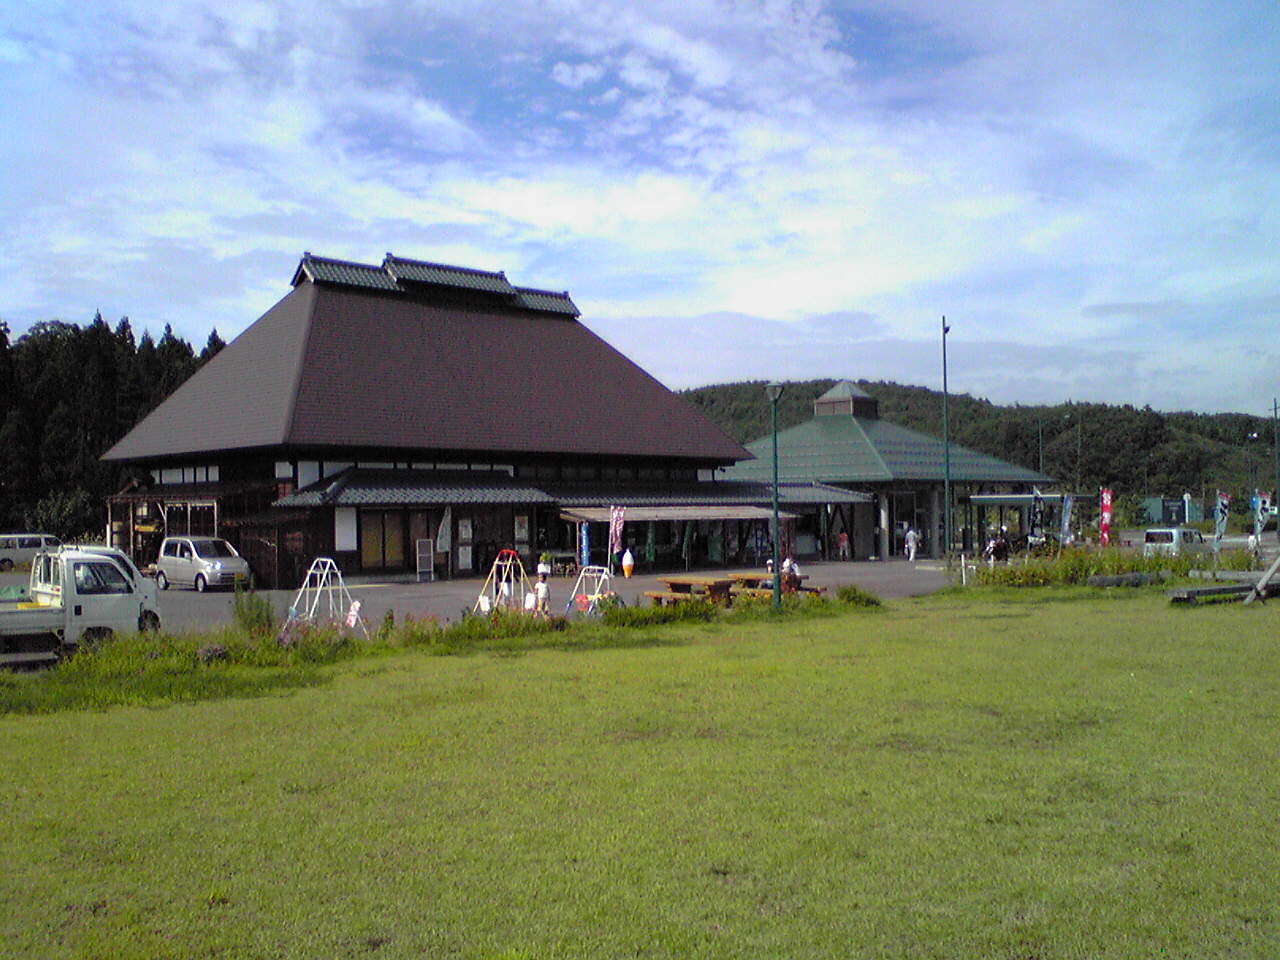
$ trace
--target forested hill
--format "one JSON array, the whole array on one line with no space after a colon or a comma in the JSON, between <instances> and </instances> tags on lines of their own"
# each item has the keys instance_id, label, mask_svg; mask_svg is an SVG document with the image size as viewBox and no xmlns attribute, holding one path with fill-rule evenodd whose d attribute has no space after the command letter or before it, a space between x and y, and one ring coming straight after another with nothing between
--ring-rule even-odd
<instances>
[{"instance_id":1,"label":"forested hill","mask_svg":"<svg viewBox=\"0 0 1280 960\"><path fill-rule=\"evenodd\" d=\"M111 328L99 313L85 326L58 321L37 323L11 344L8 326L0 320L0 531L25 530L48 532L61 536L102 535L105 518L104 498L121 487L129 468L101 462L99 457L224 346L214 330L200 353L167 326L158 342L146 331L137 339L127 316Z\"/></svg>"},{"instance_id":2,"label":"forested hill","mask_svg":"<svg viewBox=\"0 0 1280 960\"><path fill-rule=\"evenodd\" d=\"M1038 429L1043 431L1044 471L1081 491L1110 485L1119 494L1179 496L1187 490L1200 497L1220 487L1240 498L1252 479L1266 490L1275 485L1271 419L1241 414L1160 413L1149 408L1080 403L1051 406L1002 406L965 394L951 394L949 400L950 435L955 442L1033 469L1039 466ZM699 387L681 393L738 441L747 442L769 434L769 407L763 380ZM937 390L880 381L857 381L858 386L879 400L881 418L937 437L942 437L942 394ZM813 401L836 383L831 379L788 383L777 412L780 430L813 417Z\"/></svg>"}]
</instances>

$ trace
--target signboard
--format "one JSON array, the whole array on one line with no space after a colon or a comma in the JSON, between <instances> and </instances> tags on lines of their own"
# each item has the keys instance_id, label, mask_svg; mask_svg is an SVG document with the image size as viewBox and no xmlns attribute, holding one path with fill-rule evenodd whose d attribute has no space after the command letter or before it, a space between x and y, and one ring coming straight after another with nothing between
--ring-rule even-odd
<instances>
[{"instance_id":1,"label":"signboard","mask_svg":"<svg viewBox=\"0 0 1280 960\"><path fill-rule=\"evenodd\" d=\"M1111 488L1102 488L1100 492L1100 507L1099 530L1100 542L1103 547L1110 545L1112 516L1112 508L1113 494Z\"/></svg>"}]
</instances>

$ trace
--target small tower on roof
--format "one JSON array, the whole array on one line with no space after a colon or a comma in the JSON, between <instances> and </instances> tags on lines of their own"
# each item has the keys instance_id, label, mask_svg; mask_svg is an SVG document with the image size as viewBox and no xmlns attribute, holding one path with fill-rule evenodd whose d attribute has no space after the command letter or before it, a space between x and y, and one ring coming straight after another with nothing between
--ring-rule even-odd
<instances>
[{"instance_id":1,"label":"small tower on roof","mask_svg":"<svg viewBox=\"0 0 1280 960\"><path fill-rule=\"evenodd\" d=\"M814 402L814 417L835 416L851 416L869 419L879 419L878 401L849 380L841 380Z\"/></svg>"}]
</instances>

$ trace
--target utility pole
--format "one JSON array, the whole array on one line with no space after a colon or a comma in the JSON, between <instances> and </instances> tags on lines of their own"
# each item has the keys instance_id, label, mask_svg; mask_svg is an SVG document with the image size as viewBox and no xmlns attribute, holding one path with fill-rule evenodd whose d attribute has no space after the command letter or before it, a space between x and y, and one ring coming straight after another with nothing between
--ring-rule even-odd
<instances>
[{"instance_id":1,"label":"utility pole","mask_svg":"<svg viewBox=\"0 0 1280 960\"><path fill-rule=\"evenodd\" d=\"M1272 506L1277 507L1280 503L1280 401L1273 397L1273 452L1275 463L1276 484L1272 496L1273 501ZM1280 541L1280 511L1278 509L1276 526L1277 538Z\"/></svg>"}]
</instances>

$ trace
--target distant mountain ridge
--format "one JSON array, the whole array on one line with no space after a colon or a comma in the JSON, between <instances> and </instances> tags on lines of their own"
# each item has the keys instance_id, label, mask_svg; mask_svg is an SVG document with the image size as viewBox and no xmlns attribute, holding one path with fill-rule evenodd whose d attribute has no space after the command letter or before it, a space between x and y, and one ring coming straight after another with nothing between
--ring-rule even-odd
<instances>
[{"instance_id":1,"label":"distant mountain ridge","mask_svg":"<svg viewBox=\"0 0 1280 960\"><path fill-rule=\"evenodd\" d=\"M966 394L949 395L949 417L952 441L1031 469L1039 469L1043 436L1043 470L1073 490L1084 491L1107 485L1121 495L1178 496L1187 491L1198 497L1211 496L1218 487L1232 494L1235 507L1252 481L1266 491L1276 485L1272 420L1246 414L1163 413L1129 405L1074 403L1045 406L1003 406ZM768 434L770 415L764 380L703 386L680 393L734 438L743 444ZM933 436L942 437L942 392L893 382L858 380L853 382L879 401L881 418ZM823 379L789 382L777 409L779 430L812 418L814 401L838 381Z\"/></svg>"}]
</instances>

